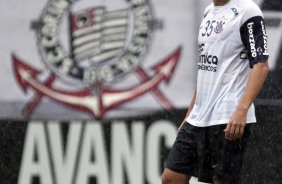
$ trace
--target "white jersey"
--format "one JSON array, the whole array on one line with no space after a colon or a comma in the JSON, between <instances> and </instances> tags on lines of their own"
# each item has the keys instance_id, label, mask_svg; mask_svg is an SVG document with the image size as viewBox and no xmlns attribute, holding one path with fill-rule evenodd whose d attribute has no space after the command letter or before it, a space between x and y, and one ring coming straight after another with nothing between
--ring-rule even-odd
<instances>
[{"instance_id":1,"label":"white jersey","mask_svg":"<svg viewBox=\"0 0 282 184\"><path fill-rule=\"evenodd\" d=\"M200 26L198 41L200 55L198 63L198 70L197 83L196 98L194 106L186 121L195 126L202 127L228 123L229 119L239 103L247 83L249 73L254 64L261 62L266 62L268 58L267 43L267 39L262 12L256 4L251 0L231 0L223 6L217 7L212 4L206 8L203 20ZM247 123L256 122L254 105L252 103L247 115Z\"/></svg>"}]
</instances>

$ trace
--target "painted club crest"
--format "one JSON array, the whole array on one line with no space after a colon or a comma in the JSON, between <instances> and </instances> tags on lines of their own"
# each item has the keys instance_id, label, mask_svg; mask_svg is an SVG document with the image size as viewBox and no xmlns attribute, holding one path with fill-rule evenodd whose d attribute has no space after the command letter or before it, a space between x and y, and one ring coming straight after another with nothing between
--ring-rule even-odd
<instances>
[{"instance_id":1,"label":"painted club crest","mask_svg":"<svg viewBox=\"0 0 282 184\"><path fill-rule=\"evenodd\" d=\"M128 5L124 8L108 11L106 6L102 6L85 7L78 9L76 5L82 3L79 1L54 0L48 2L41 15L40 20L32 22L32 28L36 31L37 46L42 60L51 72L49 78L45 81L39 81L40 71L30 66L14 55L13 56L14 66L16 77L19 83L24 90L28 88L32 89L36 94L35 98L30 101L26 106L23 113L27 116L31 115L42 97L46 96L53 100L81 111L89 112L97 118L103 117L107 111L119 106L136 98L150 92L157 98L162 107L169 110L174 107L158 88L159 83L170 80L180 56L181 49L178 48L153 67L154 75L148 75L141 66L149 50L153 34L162 28L162 22L155 18L152 7L149 1L145 0L134 0L124 1ZM125 76L135 74L140 78L140 83L121 90L114 90L110 88L111 84L120 82ZM78 82L84 85L85 89L78 91L66 91L52 87L52 83L56 80L61 80L70 85ZM64 18L67 19L69 24L68 45L64 44L61 37L67 34L60 29Z\"/></svg>"}]
</instances>

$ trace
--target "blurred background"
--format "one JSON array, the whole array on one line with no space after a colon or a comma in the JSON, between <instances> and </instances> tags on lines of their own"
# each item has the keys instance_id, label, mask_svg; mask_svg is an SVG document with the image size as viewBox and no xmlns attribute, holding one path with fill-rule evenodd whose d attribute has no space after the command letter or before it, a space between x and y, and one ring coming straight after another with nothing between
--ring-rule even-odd
<instances>
[{"instance_id":1,"label":"blurred background","mask_svg":"<svg viewBox=\"0 0 282 184\"><path fill-rule=\"evenodd\" d=\"M197 38L199 25L202 19L204 9L212 0L46 0L0 0L0 58L2 64L0 70L0 184L157 184L161 182L160 178L164 162L176 136L177 128L184 118L195 87L198 52ZM282 2L278 0L255 0L263 12L265 18L270 52L269 64L271 70L265 85L255 102L258 124L254 129L247 151L240 184L278 184L282 182L281 133L282 107ZM197 184L196 178L192 178L190 183Z\"/></svg>"}]
</instances>

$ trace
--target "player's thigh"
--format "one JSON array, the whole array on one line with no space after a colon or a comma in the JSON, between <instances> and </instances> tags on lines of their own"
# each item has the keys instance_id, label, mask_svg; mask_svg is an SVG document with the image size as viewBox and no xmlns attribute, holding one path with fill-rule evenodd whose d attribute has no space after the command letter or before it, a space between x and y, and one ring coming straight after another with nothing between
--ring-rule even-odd
<instances>
[{"instance_id":1,"label":"player's thigh","mask_svg":"<svg viewBox=\"0 0 282 184\"><path fill-rule=\"evenodd\" d=\"M197 138L199 131L197 127L193 127L193 126L187 123L185 123L179 132L173 145L169 153L165 162L165 168L178 173L182 173L190 176L194 176L196 173L198 160L197 153L198 155L197 144Z\"/></svg>"},{"instance_id":2,"label":"player's thigh","mask_svg":"<svg viewBox=\"0 0 282 184\"><path fill-rule=\"evenodd\" d=\"M248 124L245 128L243 137L240 139L230 141L225 139L224 133L218 137L218 141L220 142L221 140L221 149L218 149L217 160L216 166L214 170L214 178L218 180L217 183L219 184L224 183L222 184L227 184L231 183L232 184L239 180L241 174L243 163L245 153L246 149L247 143L250 137L252 124Z\"/></svg>"},{"instance_id":3,"label":"player's thigh","mask_svg":"<svg viewBox=\"0 0 282 184\"><path fill-rule=\"evenodd\" d=\"M167 168L165 168L162 175L162 184L188 184L189 180L190 180L191 176L173 171Z\"/></svg>"},{"instance_id":4,"label":"player's thigh","mask_svg":"<svg viewBox=\"0 0 282 184\"><path fill-rule=\"evenodd\" d=\"M234 181L230 181L217 179L214 178L213 181L214 184L235 184L235 182Z\"/></svg>"}]
</instances>

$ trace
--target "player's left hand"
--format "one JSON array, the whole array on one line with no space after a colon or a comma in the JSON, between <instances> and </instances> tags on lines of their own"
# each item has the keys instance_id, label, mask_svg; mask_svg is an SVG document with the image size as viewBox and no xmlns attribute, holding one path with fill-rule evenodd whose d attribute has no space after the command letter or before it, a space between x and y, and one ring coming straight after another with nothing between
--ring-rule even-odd
<instances>
[{"instance_id":1,"label":"player's left hand","mask_svg":"<svg viewBox=\"0 0 282 184\"><path fill-rule=\"evenodd\" d=\"M225 134L225 138L229 140L232 140L241 139L241 138L243 135L246 122L247 112L249 111L241 109L236 109L236 110L233 114L229 120L229 121L225 130L224 129Z\"/></svg>"}]
</instances>

